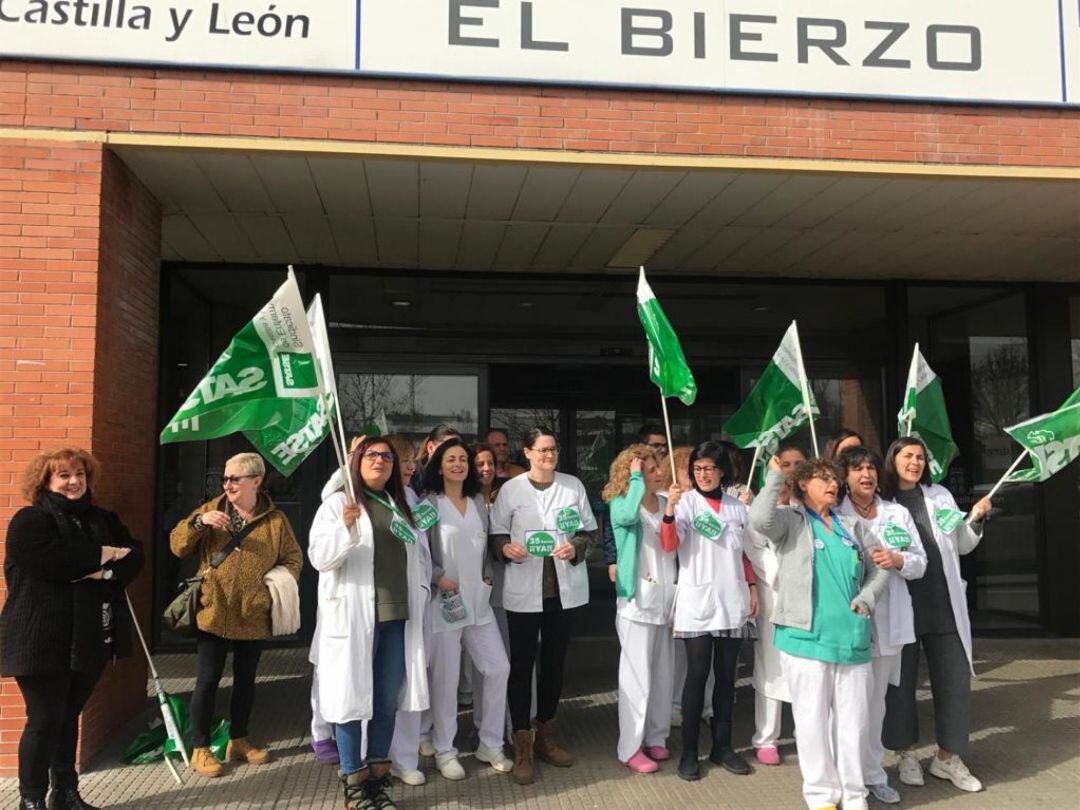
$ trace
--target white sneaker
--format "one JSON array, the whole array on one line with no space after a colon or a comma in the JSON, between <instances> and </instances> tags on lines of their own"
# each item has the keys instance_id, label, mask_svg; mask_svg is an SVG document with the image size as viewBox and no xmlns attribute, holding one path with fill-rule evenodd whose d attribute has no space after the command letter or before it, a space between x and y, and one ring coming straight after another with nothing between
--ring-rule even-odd
<instances>
[{"instance_id":1,"label":"white sneaker","mask_svg":"<svg viewBox=\"0 0 1080 810\"><path fill-rule=\"evenodd\" d=\"M915 786L924 786L924 777L922 768L918 759L915 755L909 752L900 753L898 769L900 782L906 785Z\"/></svg>"},{"instance_id":2,"label":"white sneaker","mask_svg":"<svg viewBox=\"0 0 1080 810\"><path fill-rule=\"evenodd\" d=\"M475 756L477 760L489 764L496 772L507 773L513 769L513 761L506 756L502 748L488 748L481 746L477 749Z\"/></svg>"},{"instance_id":3,"label":"white sneaker","mask_svg":"<svg viewBox=\"0 0 1080 810\"><path fill-rule=\"evenodd\" d=\"M886 784L867 785L866 787L874 798L878 801L885 804L895 804L901 802L901 796L899 792L886 783Z\"/></svg>"},{"instance_id":4,"label":"white sneaker","mask_svg":"<svg viewBox=\"0 0 1080 810\"><path fill-rule=\"evenodd\" d=\"M410 786L421 786L426 784L426 778L423 772L419 770L391 768L390 774L399 780L403 783Z\"/></svg>"},{"instance_id":5,"label":"white sneaker","mask_svg":"<svg viewBox=\"0 0 1080 810\"><path fill-rule=\"evenodd\" d=\"M671 728L681 728L683 721L682 714L680 710L674 710L672 714L671 721Z\"/></svg>"},{"instance_id":6,"label":"white sneaker","mask_svg":"<svg viewBox=\"0 0 1080 810\"><path fill-rule=\"evenodd\" d=\"M983 785L977 778L972 775L960 757L954 754L947 760L942 760L935 755L932 759L929 769L930 773L936 777L949 780L960 790L968 792L978 792L983 790Z\"/></svg>"},{"instance_id":7,"label":"white sneaker","mask_svg":"<svg viewBox=\"0 0 1080 810\"><path fill-rule=\"evenodd\" d=\"M436 759L436 767L444 778L453 781L459 781L466 778L465 770L456 756L452 755Z\"/></svg>"},{"instance_id":8,"label":"white sneaker","mask_svg":"<svg viewBox=\"0 0 1080 810\"><path fill-rule=\"evenodd\" d=\"M420 740L419 749L419 755L425 757L432 757L436 756L436 750L431 740L426 738Z\"/></svg>"}]
</instances>

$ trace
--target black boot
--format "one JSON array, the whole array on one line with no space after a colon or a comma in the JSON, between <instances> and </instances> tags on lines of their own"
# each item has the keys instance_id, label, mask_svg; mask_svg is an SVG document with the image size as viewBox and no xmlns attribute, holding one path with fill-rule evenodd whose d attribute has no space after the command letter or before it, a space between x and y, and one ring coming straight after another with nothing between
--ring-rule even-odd
<instances>
[{"instance_id":1,"label":"black boot","mask_svg":"<svg viewBox=\"0 0 1080 810\"><path fill-rule=\"evenodd\" d=\"M372 806L367 797L367 784L370 778L370 770L366 767L358 771L340 777L343 789L345 810L371 810Z\"/></svg>"},{"instance_id":2,"label":"black boot","mask_svg":"<svg viewBox=\"0 0 1080 810\"><path fill-rule=\"evenodd\" d=\"M391 762L387 761L374 761L370 763L371 777L365 786L366 797L370 804L371 810L397 810L397 807L388 795L391 780L390 773Z\"/></svg>"},{"instance_id":3,"label":"black boot","mask_svg":"<svg viewBox=\"0 0 1080 810\"><path fill-rule=\"evenodd\" d=\"M47 810L100 810L100 808L86 803L81 797L77 788L54 788L49 795L47 805Z\"/></svg>"},{"instance_id":4,"label":"black boot","mask_svg":"<svg viewBox=\"0 0 1080 810\"><path fill-rule=\"evenodd\" d=\"M732 748L732 724L728 722L722 722L714 719L711 724L712 738L712 749L709 757L710 761L737 775L747 775L751 773L751 768L744 758Z\"/></svg>"},{"instance_id":5,"label":"black boot","mask_svg":"<svg viewBox=\"0 0 1080 810\"><path fill-rule=\"evenodd\" d=\"M19 810L47 810L45 799L35 799L22 796L24 797L20 797Z\"/></svg>"},{"instance_id":6,"label":"black boot","mask_svg":"<svg viewBox=\"0 0 1080 810\"><path fill-rule=\"evenodd\" d=\"M682 730L682 750L677 771L679 777L686 781L696 781L700 779L699 750L700 719L684 715Z\"/></svg>"}]
</instances>

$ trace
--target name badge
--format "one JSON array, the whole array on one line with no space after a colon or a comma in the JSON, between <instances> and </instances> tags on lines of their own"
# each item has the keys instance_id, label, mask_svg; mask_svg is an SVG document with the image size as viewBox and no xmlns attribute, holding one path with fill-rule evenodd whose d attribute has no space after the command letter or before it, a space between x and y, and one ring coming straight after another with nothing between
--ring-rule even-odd
<instances>
[{"instance_id":1,"label":"name badge","mask_svg":"<svg viewBox=\"0 0 1080 810\"><path fill-rule=\"evenodd\" d=\"M391 532L400 540L409 544L415 544L417 541L416 535L411 528L404 520L395 517L391 522L390 527Z\"/></svg>"},{"instance_id":2,"label":"name badge","mask_svg":"<svg viewBox=\"0 0 1080 810\"><path fill-rule=\"evenodd\" d=\"M566 534L573 534L582 526L579 512L574 508L568 507L558 511L556 515L556 525L558 530Z\"/></svg>"},{"instance_id":3,"label":"name badge","mask_svg":"<svg viewBox=\"0 0 1080 810\"><path fill-rule=\"evenodd\" d=\"M692 524L697 532L708 539L713 540L717 540L722 534L724 530L724 524L719 521L714 515L708 512L703 512L696 514Z\"/></svg>"},{"instance_id":4,"label":"name badge","mask_svg":"<svg viewBox=\"0 0 1080 810\"><path fill-rule=\"evenodd\" d=\"M882 532L882 536L886 544L892 548L899 550L907 549L912 543L912 539L909 533L903 528L890 521L885 527Z\"/></svg>"},{"instance_id":5,"label":"name badge","mask_svg":"<svg viewBox=\"0 0 1080 810\"><path fill-rule=\"evenodd\" d=\"M429 503L419 503L412 510L412 514L417 527L425 531L429 529L437 523L439 519L439 514L437 509Z\"/></svg>"},{"instance_id":6,"label":"name badge","mask_svg":"<svg viewBox=\"0 0 1080 810\"><path fill-rule=\"evenodd\" d=\"M524 539L527 552L531 555L539 557L550 557L556 545L556 538L554 532L547 530L533 530L531 531L526 531Z\"/></svg>"},{"instance_id":7,"label":"name badge","mask_svg":"<svg viewBox=\"0 0 1080 810\"><path fill-rule=\"evenodd\" d=\"M824 550L825 546L824 541L818 539L814 540L814 549L820 550Z\"/></svg>"},{"instance_id":8,"label":"name badge","mask_svg":"<svg viewBox=\"0 0 1080 810\"><path fill-rule=\"evenodd\" d=\"M935 511L935 520L940 530L945 533L950 533L954 531L964 519L964 513L954 509L946 508L942 508Z\"/></svg>"}]
</instances>

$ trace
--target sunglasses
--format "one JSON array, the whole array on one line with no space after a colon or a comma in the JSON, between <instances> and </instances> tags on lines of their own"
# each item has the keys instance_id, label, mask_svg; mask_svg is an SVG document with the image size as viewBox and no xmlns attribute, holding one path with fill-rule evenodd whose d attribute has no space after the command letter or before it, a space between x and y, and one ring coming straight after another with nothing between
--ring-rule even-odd
<instances>
[{"instance_id":1,"label":"sunglasses","mask_svg":"<svg viewBox=\"0 0 1080 810\"><path fill-rule=\"evenodd\" d=\"M251 479L259 477L255 475L227 476L223 475L221 481L223 486L231 484L235 485L240 483L243 479Z\"/></svg>"}]
</instances>

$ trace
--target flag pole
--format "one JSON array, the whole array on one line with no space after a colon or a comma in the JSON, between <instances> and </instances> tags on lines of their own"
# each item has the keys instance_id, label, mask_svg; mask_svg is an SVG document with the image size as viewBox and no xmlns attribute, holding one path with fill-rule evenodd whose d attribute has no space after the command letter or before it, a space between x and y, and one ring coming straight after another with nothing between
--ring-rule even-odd
<instances>
[{"instance_id":1,"label":"flag pole","mask_svg":"<svg viewBox=\"0 0 1080 810\"><path fill-rule=\"evenodd\" d=\"M814 458L820 457L810 397L808 378L805 368L797 326L797 322L793 321L794 333L793 333L797 351L800 375L800 386L803 398L803 402L807 415L811 435Z\"/></svg>"},{"instance_id":2,"label":"flag pole","mask_svg":"<svg viewBox=\"0 0 1080 810\"><path fill-rule=\"evenodd\" d=\"M1006 471L990 491L984 498L991 500L998 490L1006 483L1008 478L1019 465L1029 454L1029 450L1024 450ZM968 525L971 525L973 518L969 516L966 521Z\"/></svg>"},{"instance_id":3,"label":"flag pole","mask_svg":"<svg viewBox=\"0 0 1080 810\"><path fill-rule=\"evenodd\" d=\"M672 476L672 484L678 484L677 475L674 460L674 448L666 402L666 398L661 394L662 411L664 420L666 436L668 444L668 454Z\"/></svg>"},{"instance_id":4,"label":"flag pole","mask_svg":"<svg viewBox=\"0 0 1080 810\"><path fill-rule=\"evenodd\" d=\"M917 386L917 381L916 377L917 371L917 359L919 356L919 344L917 341L914 345L913 354L908 376L907 385L905 392L905 406L908 393L913 383ZM905 437L910 437L912 433L913 421L913 414L909 413L905 419Z\"/></svg>"},{"instance_id":5,"label":"flag pole","mask_svg":"<svg viewBox=\"0 0 1080 810\"><path fill-rule=\"evenodd\" d=\"M750 467L747 483L746 482L747 489L750 489L753 480L754 470L762 454L763 449L763 445L758 445L755 450Z\"/></svg>"}]
</instances>

